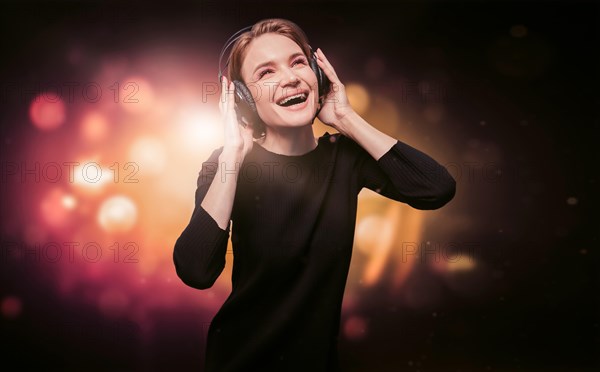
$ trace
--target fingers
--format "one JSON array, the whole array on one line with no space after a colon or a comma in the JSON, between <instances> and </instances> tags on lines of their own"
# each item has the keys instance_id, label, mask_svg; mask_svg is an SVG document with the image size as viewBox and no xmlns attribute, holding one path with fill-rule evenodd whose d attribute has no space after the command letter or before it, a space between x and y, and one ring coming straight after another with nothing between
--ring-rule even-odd
<instances>
[{"instance_id":1,"label":"fingers","mask_svg":"<svg viewBox=\"0 0 600 372\"><path fill-rule=\"evenodd\" d=\"M226 114L225 113L225 111L226 95L227 79L224 75L221 80L221 91L219 103L219 109L222 115Z\"/></svg>"},{"instance_id":2,"label":"fingers","mask_svg":"<svg viewBox=\"0 0 600 372\"><path fill-rule=\"evenodd\" d=\"M227 108L229 112L234 113L235 107L235 86L233 82L229 82L229 85L227 91Z\"/></svg>"},{"instance_id":3,"label":"fingers","mask_svg":"<svg viewBox=\"0 0 600 372\"><path fill-rule=\"evenodd\" d=\"M221 81L221 94L220 98L219 107L221 114L224 115L228 112L232 112L235 108L235 95L234 97L235 90L235 86L232 82L228 81L224 75Z\"/></svg>"}]
</instances>

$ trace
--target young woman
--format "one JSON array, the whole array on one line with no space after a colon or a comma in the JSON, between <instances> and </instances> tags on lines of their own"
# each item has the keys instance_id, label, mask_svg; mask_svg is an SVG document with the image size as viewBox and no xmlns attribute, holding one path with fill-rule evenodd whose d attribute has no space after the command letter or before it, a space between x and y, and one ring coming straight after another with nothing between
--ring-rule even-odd
<instances>
[{"instance_id":1,"label":"young woman","mask_svg":"<svg viewBox=\"0 0 600 372\"><path fill-rule=\"evenodd\" d=\"M234 258L232 277L232 292L214 318L209 328L206 355L206 372L261 371L338 371L337 345L342 301L352 252L358 194L364 186L386 197L423 210L440 208L455 196L455 181L444 167L427 155L373 127L355 112L349 104L344 87L331 64L320 49L316 50L317 71L309 61L313 56L304 32L294 23L281 19L268 19L259 22L239 37L231 49L228 70L229 79L243 82L252 96L257 115L238 118L234 97L236 86L226 78L222 79L221 111L225 130L224 145L214 151L200 171L195 196L195 207L190 221L175 244L174 262L178 275L185 284L198 289L210 288L223 270L230 229ZM314 139L312 124L317 113L319 120L340 132ZM331 83L324 96L319 97L318 72L323 72Z\"/></svg>"}]
</instances>

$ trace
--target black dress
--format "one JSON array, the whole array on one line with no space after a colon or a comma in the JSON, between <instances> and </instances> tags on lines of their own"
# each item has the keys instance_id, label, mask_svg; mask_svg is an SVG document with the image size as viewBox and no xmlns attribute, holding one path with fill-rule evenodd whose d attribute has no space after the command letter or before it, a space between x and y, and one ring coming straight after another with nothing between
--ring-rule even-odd
<instances>
[{"instance_id":1,"label":"black dress","mask_svg":"<svg viewBox=\"0 0 600 372\"><path fill-rule=\"evenodd\" d=\"M233 228L231 236L234 258L232 273L232 292L211 322L208 332L205 372L292 371L338 371L337 345L343 295L351 259L357 212L357 194L366 187L384 196L419 209L437 209L449 202L455 195L455 181L445 168L425 154L399 141L377 161L353 140L340 134L325 133L319 140L316 148L304 155L290 156L273 153L255 143L241 165L232 213ZM224 231L200 205L215 175L222 147L215 150L200 171L195 198L196 205L191 219L174 246L174 262L178 275L185 284L198 289L210 288L223 270L231 223ZM217 177L233 176L224 172Z\"/></svg>"}]
</instances>

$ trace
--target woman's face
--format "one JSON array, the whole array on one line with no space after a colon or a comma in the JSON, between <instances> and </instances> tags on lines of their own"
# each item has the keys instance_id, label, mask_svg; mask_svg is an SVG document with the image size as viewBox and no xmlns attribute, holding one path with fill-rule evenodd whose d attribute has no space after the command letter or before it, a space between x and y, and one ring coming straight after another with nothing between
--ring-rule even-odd
<instances>
[{"instance_id":1,"label":"woman's face","mask_svg":"<svg viewBox=\"0 0 600 372\"><path fill-rule=\"evenodd\" d=\"M253 96L261 119L270 127L297 127L311 124L317 109L318 101L318 89L316 77L299 45L287 37L278 34L268 33L260 36L251 41L248 47L246 56L243 62L241 74ZM292 96L296 97L290 100L285 99Z\"/></svg>"}]
</instances>

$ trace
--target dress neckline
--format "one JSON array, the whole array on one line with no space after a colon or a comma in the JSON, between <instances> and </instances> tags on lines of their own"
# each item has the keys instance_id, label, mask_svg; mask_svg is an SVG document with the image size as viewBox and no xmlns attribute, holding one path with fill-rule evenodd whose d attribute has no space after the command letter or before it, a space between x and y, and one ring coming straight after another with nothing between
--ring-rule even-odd
<instances>
[{"instance_id":1,"label":"dress neckline","mask_svg":"<svg viewBox=\"0 0 600 372\"><path fill-rule=\"evenodd\" d=\"M262 146L255 142L252 147L257 147L261 152L266 153L274 157L278 157L284 159L298 159L307 158L314 154L318 151L321 146L321 139L322 137L318 138L317 139L317 146L313 149L309 151L306 153L299 155L288 155L276 153L269 150L268 150Z\"/></svg>"}]
</instances>

